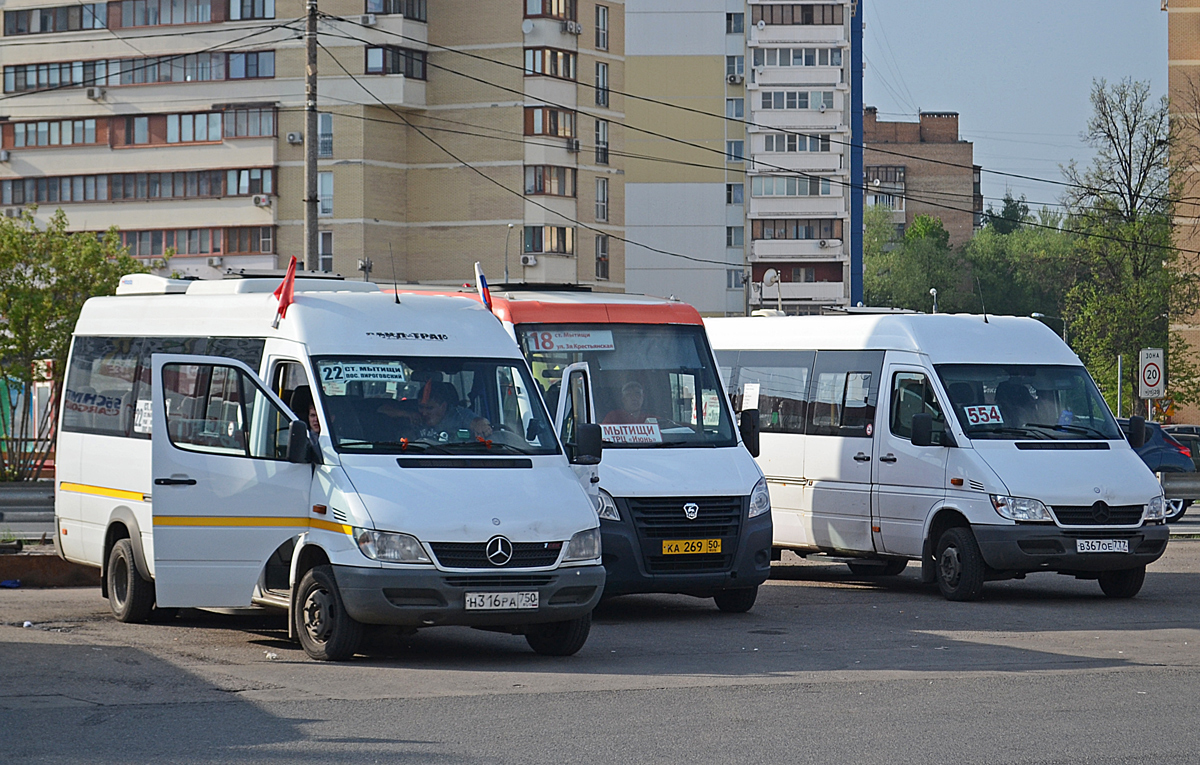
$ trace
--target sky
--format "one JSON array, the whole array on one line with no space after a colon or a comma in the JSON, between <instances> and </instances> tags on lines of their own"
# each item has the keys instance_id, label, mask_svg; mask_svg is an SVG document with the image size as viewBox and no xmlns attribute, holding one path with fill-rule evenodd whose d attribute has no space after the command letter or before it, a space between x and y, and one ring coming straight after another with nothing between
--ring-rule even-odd
<instances>
[{"instance_id":1,"label":"sky","mask_svg":"<svg viewBox=\"0 0 1200 765\"><path fill-rule=\"evenodd\" d=\"M1160 0L858 0L864 11L864 104L877 106L880 120L916 120L918 111L957 111L960 116L960 138L974 142L975 163L985 168L1061 181L1061 166L1074 159L1085 165L1093 154L1080 137L1091 114L1089 95L1094 78L1148 80L1156 97L1167 93L1167 14L1161 10ZM983 173L984 202L998 208L1006 189L1028 198L1031 209L1060 200L1061 187Z\"/></svg>"}]
</instances>

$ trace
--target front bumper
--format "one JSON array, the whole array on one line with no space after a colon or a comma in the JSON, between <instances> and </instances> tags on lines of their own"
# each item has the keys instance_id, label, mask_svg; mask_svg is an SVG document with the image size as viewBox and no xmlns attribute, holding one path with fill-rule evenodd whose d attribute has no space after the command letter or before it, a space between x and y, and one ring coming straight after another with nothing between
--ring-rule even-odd
<instances>
[{"instance_id":1,"label":"front bumper","mask_svg":"<svg viewBox=\"0 0 1200 765\"><path fill-rule=\"evenodd\" d=\"M581 617L592 611L601 598L605 582L605 571L601 564L532 572L492 570L454 573L429 569L375 569L334 565L334 575L346 609L352 618L362 623L420 627L446 625L497 627L566 621ZM465 610L465 592L513 592L534 590L539 593L539 606L536 610L470 611Z\"/></svg>"},{"instance_id":2,"label":"front bumper","mask_svg":"<svg viewBox=\"0 0 1200 765\"><path fill-rule=\"evenodd\" d=\"M1145 525L1136 529L1077 529L1067 530L1051 525L1020 524L1011 526L973 525L972 529L985 562L993 569L1018 572L1051 571L1062 573L1092 573L1133 568L1154 562L1165 552L1170 528L1166 525ZM1080 553L1075 550L1077 539L1128 539L1130 553Z\"/></svg>"}]
</instances>

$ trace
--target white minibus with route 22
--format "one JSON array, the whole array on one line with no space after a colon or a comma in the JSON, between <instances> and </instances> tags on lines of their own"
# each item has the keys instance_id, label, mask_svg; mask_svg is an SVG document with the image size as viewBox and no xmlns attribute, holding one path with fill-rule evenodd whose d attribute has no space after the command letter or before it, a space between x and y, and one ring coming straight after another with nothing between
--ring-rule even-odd
<instances>
[{"instance_id":1,"label":"white minibus with route 22","mask_svg":"<svg viewBox=\"0 0 1200 765\"><path fill-rule=\"evenodd\" d=\"M912 560L922 561L922 576L951 600L978 599L986 579L1024 578L1029 572L1050 571L1096 580L1109 597L1133 597L1142 586L1146 565L1161 557L1168 541L1167 510L1159 483L1129 445L1080 359L1048 327L1030 318L961 315L862 315L818 317L756 317L706 320L707 329L727 383L743 411L757 411L761 429L759 462L770 484L775 547L804 555L819 553L849 558L851 571L860 575L896 575Z\"/></svg>"},{"instance_id":2,"label":"white minibus with route 22","mask_svg":"<svg viewBox=\"0 0 1200 765\"><path fill-rule=\"evenodd\" d=\"M374 284L315 278L296 278L294 300L274 330L278 277L187 282L137 274L123 278L115 296L88 300L77 323L65 381L57 445L56 542L64 559L96 567L113 613L123 621L142 621L177 607L277 607L289 611L289 631L315 659L342 660L355 654L365 623L420 627L457 624L522 635L538 653L568 656L584 645L605 581L596 508L569 462L520 351L499 321L472 298L382 294ZM595 465L602 452L599 426L582 420L576 428L571 460Z\"/></svg>"}]
</instances>

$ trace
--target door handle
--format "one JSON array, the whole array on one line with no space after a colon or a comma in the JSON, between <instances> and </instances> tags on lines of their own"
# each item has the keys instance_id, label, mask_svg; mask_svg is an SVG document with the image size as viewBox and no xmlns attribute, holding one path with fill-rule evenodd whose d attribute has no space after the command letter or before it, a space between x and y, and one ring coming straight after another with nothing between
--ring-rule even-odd
<instances>
[{"instance_id":1,"label":"door handle","mask_svg":"<svg viewBox=\"0 0 1200 765\"><path fill-rule=\"evenodd\" d=\"M888 453L888 454L880 457L879 460L886 463L894 463L898 461L894 454Z\"/></svg>"},{"instance_id":2,"label":"door handle","mask_svg":"<svg viewBox=\"0 0 1200 765\"><path fill-rule=\"evenodd\" d=\"M197 484L197 480L189 478L158 478L154 480L154 484L162 486L179 485L184 485L191 486Z\"/></svg>"},{"instance_id":3,"label":"door handle","mask_svg":"<svg viewBox=\"0 0 1200 765\"><path fill-rule=\"evenodd\" d=\"M871 458L866 453L860 452L852 458L856 461L862 462L869 461Z\"/></svg>"}]
</instances>

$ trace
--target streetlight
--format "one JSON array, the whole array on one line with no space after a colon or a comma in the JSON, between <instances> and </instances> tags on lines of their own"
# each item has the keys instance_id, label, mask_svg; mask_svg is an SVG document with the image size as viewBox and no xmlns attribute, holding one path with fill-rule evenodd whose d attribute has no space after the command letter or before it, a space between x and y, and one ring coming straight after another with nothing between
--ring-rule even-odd
<instances>
[{"instance_id":1,"label":"streetlight","mask_svg":"<svg viewBox=\"0 0 1200 765\"><path fill-rule=\"evenodd\" d=\"M1056 316L1047 315L1039 312L1035 312L1030 315L1033 318L1041 320L1044 319L1054 319L1062 322L1062 337L1065 343L1067 343L1067 326L1065 318Z\"/></svg>"},{"instance_id":2,"label":"streetlight","mask_svg":"<svg viewBox=\"0 0 1200 765\"><path fill-rule=\"evenodd\" d=\"M504 281L506 285L509 283L509 275L508 258L509 242L512 230L514 227L514 223L507 224L506 242L504 260Z\"/></svg>"},{"instance_id":3,"label":"streetlight","mask_svg":"<svg viewBox=\"0 0 1200 765\"><path fill-rule=\"evenodd\" d=\"M933 315L938 313L937 292L936 288L930 288L929 293L933 299Z\"/></svg>"}]
</instances>

